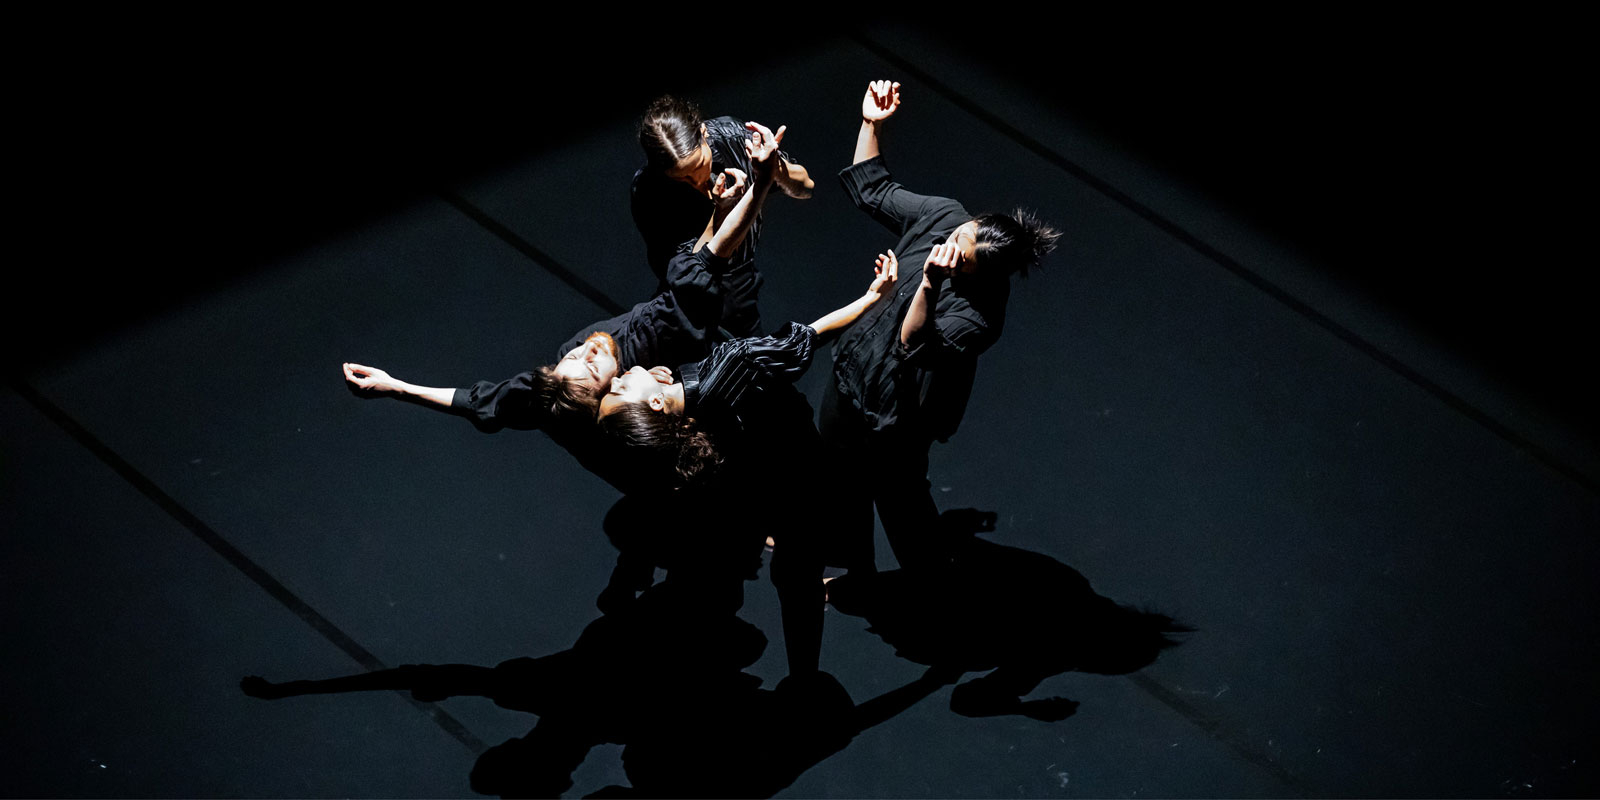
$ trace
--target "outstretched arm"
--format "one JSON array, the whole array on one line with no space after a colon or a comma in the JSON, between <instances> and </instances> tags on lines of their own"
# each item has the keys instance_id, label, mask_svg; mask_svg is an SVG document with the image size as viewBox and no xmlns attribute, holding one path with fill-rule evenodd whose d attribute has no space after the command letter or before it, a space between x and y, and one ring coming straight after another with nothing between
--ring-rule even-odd
<instances>
[{"instance_id":1,"label":"outstretched arm","mask_svg":"<svg viewBox=\"0 0 1600 800\"><path fill-rule=\"evenodd\" d=\"M819 338L825 337L850 325L863 313L884 296L891 293L897 279L897 259L891 250L878 256L875 263L875 278L864 295L847 305L829 313L811 324Z\"/></svg>"},{"instance_id":2,"label":"outstretched arm","mask_svg":"<svg viewBox=\"0 0 1600 800\"><path fill-rule=\"evenodd\" d=\"M894 113L900 102L899 93L900 83L883 80L870 82L861 106L863 120L858 136L853 163L863 162L879 155L878 127Z\"/></svg>"},{"instance_id":3,"label":"outstretched arm","mask_svg":"<svg viewBox=\"0 0 1600 800\"><path fill-rule=\"evenodd\" d=\"M450 408L455 389L451 388L428 387L416 385L394 378L383 370L353 363L343 363L343 370L346 381L355 388L372 393L386 393L399 399L410 399L421 400L426 404L446 409Z\"/></svg>"}]
</instances>

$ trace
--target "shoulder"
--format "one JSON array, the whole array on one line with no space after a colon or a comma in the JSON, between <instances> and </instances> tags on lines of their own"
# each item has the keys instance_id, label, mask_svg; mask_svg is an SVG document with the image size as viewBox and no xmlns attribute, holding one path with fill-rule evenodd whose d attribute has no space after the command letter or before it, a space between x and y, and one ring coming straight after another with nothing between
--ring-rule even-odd
<instances>
[{"instance_id":1,"label":"shoulder","mask_svg":"<svg viewBox=\"0 0 1600 800\"><path fill-rule=\"evenodd\" d=\"M959 322L975 330L997 329L1003 323L1009 295L1009 281L997 281L987 285L969 286L946 292L941 296L937 311L941 322Z\"/></svg>"},{"instance_id":2,"label":"shoulder","mask_svg":"<svg viewBox=\"0 0 1600 800\"><path fill-rule=\"evenodd\" d=\"M952 229L975 218L959 201L946 197L930 195L926 197L923 207L923 215L934 220L934 224L937 228L947 224Z\"/></svg>"}]
</instances>

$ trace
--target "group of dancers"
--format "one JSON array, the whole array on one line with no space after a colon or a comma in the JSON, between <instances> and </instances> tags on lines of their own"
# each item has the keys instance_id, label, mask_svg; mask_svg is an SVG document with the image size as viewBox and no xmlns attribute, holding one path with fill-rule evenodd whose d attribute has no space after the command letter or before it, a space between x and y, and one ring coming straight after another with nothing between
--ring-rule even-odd
<instances>
[{"instance_id":1,"label":"group of dancers","mask_svg":"<svg viewBox=\"0 0 1600 800\"><path fill-rule=\"evenodd\" d=\"M1019 714L1042 720L1062 720L1078 705L1061 697L1023 701L1046 677L1070 670L1120 675L1149 664L1186 626L1097 596L1081 574L1048 556L983 541L970 534L992 528L994 514L936 509L927 475L929 447L954 434L964 414L978 359L1001 335L1012 275L1024 275L1054 249L1060 233L1028 212L972 214L954 199L913 193L892 178L880 153L879 131L901 105L900 84L881 80L868 84L852 163L839 176L852 202L898 238L875 259L872 279L861 296L805 325L792 321L763 336L756 255L762 208L773 189L803 200L815 189L810 173L780 148L787 131L725 117L703 120L693 104L666 96L649 106L638 131L647 162L632 180L632 211L660 286L649 299L583 330L558 350L555 362L501 381L446 388L413 385L374 367L346 362L344 378L360 394L408 399L465 417L483 431L541 430L623 494L604 522L621 555L598 604L603 613L568 651L489 666L413 665L332 679L278 683L246 677L242 689L259 698L380 689L410 690L420 701L474 694L541 717L533 732L483 752L471 777L478 792L522 796L559 794L594 743L621 742L632 788L608 787L595 796L767 796L868 728L972 670L994 670L955 689L951 709L966 715ZM922 678L857 706L819 666L824 604L866 618L899 655L933 667ZM771 693L742 672L765 648L765 636L735 615L765 546L771 549L770 573L780 599L788 677ZM827 342L833 343L832 374L818 415L794 384ZM872 543L874 507L901 569L877 573ZM847 571L830 585L822 579L828 565Z\"/></svg>"},{"instance_id":2,"label":"group of dancers","mask_svg":"<svg viewBox=\"0 0 1600 800\"><path fill-rule=\"evenodd\" d=\"M757 258L761 213L771 191L809 198L815 185L808 171L780 149L787 130L723 117L703 120L692 103L666 96L650 105L638 129L647 164L635 174L631 194L633 216L646 241L648 262L661 282L655 294L619 316L598 322L560 348L556 362L503 380L453 388L417 386L369 365L343 364L346 380L360 391L412 398L470 419L482 430L541 429L640 508L662 507L688 531L677 537L722 541L711 529L742 531L772 543L771 573L783 606L786 650L792 675L817 669L826 566L872 571L872 507L876 507L895 557L905 569L936 564L943 551L927 474L929 446L954 434L963 414L979 356L1001 336L1011 277L1037 266L1060 234L1028 212L973 214L953 199L913 193L893 179L880 153L879 132L900 108L901 85L880 79L867 86L852 164L839 174L850 201L899 238L878 257L864 294L807 324L790 322L762 336ZM817 424L811 407L792 383L810 367L816 347L833 342L833 369ZM775 484L815 487L774 514Z\"/></svg>"},{"instance_id":3,"label":"group of dancers","mask_svg":"<svg viewBox=\"0 0 1600 800\"><path fill-rule=\"evenodd\" d=\"M1048 556L971 537L994 526L994 514L936 508L928 480L928 450L962 422L979 358L1001 335L1012 275L1027 275L1056 245L1059 233L1028 212L972 214L951 198L914 194L893 179L878 149L878 132L902 104L900 84L881 79L867 86L853 161L839 176L852 203L899 238L878 255L864 294L807 324L791 322L763 335L757 250L763 206L773 190L804 199L815 189L811 173L780 148L786 131L728 117L704 119L690 102L664 97L649 106L637 132L647 159L632 183L632 211L659 287L649 300L586 328L557 350L555 362L505 379L452 387L417 386L371 366L346 362L343 378L361 395L404 398L465 417L481 430L543 430L584 466L623 492L604 525L620 557L597 604L603 612L568 651L487 666L414 664L344 677L276 683L248 676L241 688L257 698L378 690L407 690L423 702L472 694L540 717L530 734L484 750L471 776L477 792L529 798L566 792L574 769L597 742L621 742L630 787L609 786L591 797L767 797L864 731L975 669L993 671L954 688L949 707L963 715L1019 714L1045 721L1066 719L1078 704L1065 698L1022 699L1047 678L1068 670L1122 675L1145 666L1188 627L1095 594L1082 574ZM859 705L820 666L823 603L867 620L900 657L931 666L924 676ZM765 651L765 635L737 617L743 586L760 568L764 546L770 546L789 673L773 692L742 671ZM794 385L827 341L835 348L819 415ZM875 508L900 569L878 573L871 543ZM826 565L847 571L830 585L822 579Z\"/></svg>"}]
</instances>

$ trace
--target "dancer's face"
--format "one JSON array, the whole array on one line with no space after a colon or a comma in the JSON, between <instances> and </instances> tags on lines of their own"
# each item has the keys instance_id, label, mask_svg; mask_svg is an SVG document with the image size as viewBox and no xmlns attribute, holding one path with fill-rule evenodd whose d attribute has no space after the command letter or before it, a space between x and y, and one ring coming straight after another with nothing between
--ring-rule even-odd
<instances>
[{"instance_id":1,"label":"dancer's face","mask_svg":"<svg viewBox=\"0 0 1600 800\"><path fill-rule=\"evenodd\" d=\"M555 374L563 379L587 387L596 394L602 393L618 373L618 356L617 347L612 337L603 332L594 332L583 343L569 351L554 367Z\"/></svg>"},{"instance_id":2,"label":"dancer's face","mask_svg":"<svg viewBox=\"0 0 1600 800\"><path fill-rule=\"evenodd\" d=\"M977 220L972 220L960 226L950 234L947 240L956 244L961 254L961 259L956 269L957 273L967 275L974 274L977 268L975 260L978 226Z\"/></svg>"},{"instance_id":3,"label":"dancer's face","mask_svg":"<svg viewBox=\"0 0 1600 800\"><path fill-rule=\"evenodd\" d=\"M612 379L609 392L600 400L599 416L604 417L627 403L645 403L655 411L674 414L682 414L684 410L683 388L681 383L673 383L671 371L664 367L656 367L649 370L636 365L624 373Z\"/></svg>"},{"instance_id":4,"label":"dancer's face","mask_svg":"<svg viewBox=\"0 0 1600 800\"><path fill-rule=\"evenodd\" d=\"M692 151L666 172L667 177L687 184L702 192L709 192L712 185L712 171L713 161L711 149L705 138L705 129L703 124L701 130L702 135L699 147Z\"/></svg>"}]
</instances>

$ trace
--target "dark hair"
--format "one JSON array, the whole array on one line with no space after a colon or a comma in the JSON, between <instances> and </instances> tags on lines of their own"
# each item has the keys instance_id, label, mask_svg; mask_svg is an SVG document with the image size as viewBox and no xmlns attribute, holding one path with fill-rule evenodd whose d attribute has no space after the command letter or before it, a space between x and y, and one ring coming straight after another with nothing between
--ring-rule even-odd
<instances>
[{"instance_id":1,"label":"dark hair","mask_svg":"<svg viewBox=\"0 0 1600 800\"><path fill-rule=\"evenodd\" d=\"M614 442L636 452L662 471L670 471L681 486L708 480L722 460L709 434L701 430L693 418L654 410L644 403L627 403L599 419L600 430Z\"/></svg>"},{"instance_id":2,"label":"dark hair","mask_svg":"<svg viewBox=\"0 0 1600 800\"><path fill-rule=\"evenodd\" d=\"M979 271L1005 275L1018 271L1025 277L1029 268L1038 265L1045 255L1053 251L1061 233L1027 210L1018 208L1010 214L986 213L974 218L978 225L976 240L975 264Z\"/></svg>"},{"instance_id":3,"label":"dark hair","mask_svg":"<svg viewBox=\"0 0 1600 800\"><path fill-rule=\"evenodd\" d=\"M668 95L656 99L648 107L639 125L639 140L647 159L647 167L658 171L670 169L700 146L703 140L701 113L693 102Z\"/></svg>"},{"instance_id":4,"label":"dark hair","mask_svg":"<svg viewBox=\"0 0 1600 800\"><path fill-rule=\"evenodd\" d=\"M1195 632L1194 628L1178 622L1170 616L1116 603L1108 598L1096 596L1094 610L1085 609L1082 622L1081 645L1083 654L1077 668L1084 672L1111 675L1128 674L1154 662L1161 651L1182 644L1181 635Z\"/></svg>"},{"instance_id":5,"label":"dark hair","mask_svg":"<svg viewBox=\"0 0 1600 800\"><path fill-rule=\"evenodd\" d=\"M553 366L541 366L533 372L534 398L537 409L550 419L566 423L589 423L597 415L599 396L589 388L575 381L570 381L556 374Z\"/></svg>"}]
</instances>

